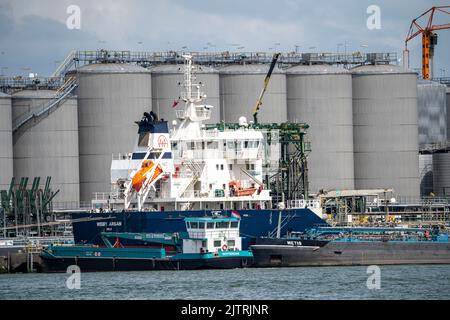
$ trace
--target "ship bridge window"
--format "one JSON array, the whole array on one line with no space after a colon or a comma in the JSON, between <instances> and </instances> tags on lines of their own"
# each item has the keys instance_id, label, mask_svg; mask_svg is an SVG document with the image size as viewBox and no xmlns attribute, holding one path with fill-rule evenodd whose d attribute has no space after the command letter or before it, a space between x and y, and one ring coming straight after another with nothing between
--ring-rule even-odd
<instances>
[{"instance_id":1,"label":"ship bridge window","mask_svg":"<svg viewBox=\"0 0 450 320\"><path fill-rule=\"evenodd\" d=\"M231 228L238 228L239 226L239 222L237 221L232 221L231 224Z\"/></svg>"},{"instance_id":2,"label":"ship bridge window","mask_svg":"<svg viewBox=\"0 0 450 320\"><path fill-rule=\"evenodd\" d=\"M198 229L198 222L190 222L190 228L194 229Z\"/></svg>"},{"instance_id":3,"label":"ship bridge window","mask_svg":"<svg viewBox=\"0 0 450 320\"><path fill-rule=\"evenodd\" d=\"M139 135L138 146L141 147L148 147L149 145L149 141L150 133L146 132L147 133L140 133Z\"/></svg>"},{"instance_id":4,"label":"ship bridge window","mask_svg":"<svg viewBox=\"0 0 450 320\"><path fill-rule=\"evenodd\" d=\"M214 222L207 222L207 229L214 229L215 222L214 224Z\"/></svg>"},{"instance_id":5,"label":"ship bridge window","mask_svg":"<svg viewBox=\"0 0 450 320\"><path fill-rule=\"evenodd\" d=\"M234 247L235 245L235 240L227 240L227 246L230 247Z\"/></svg>"},{"instance_id":6,"label":"ship bridge window","mask_svg":"<svg viewBox=\"0 0 450 320\"><path fill-rule=\"evenodd\" d=\"M223 222L217 222L216 225L217 228L229 228L229 222L225 221L221 221Z\"/></svg>"},{"instance_id":7,"label":"ship bridge window","mask_svg":"<svg viewBox=\"0 0 450 320\"><path fill-rule=\"evenodd\" d=\"M199 230L200 229L204 229L205 227L205 223L203 222L199 222L198 225Z\"/></svg>"}]
</instances>

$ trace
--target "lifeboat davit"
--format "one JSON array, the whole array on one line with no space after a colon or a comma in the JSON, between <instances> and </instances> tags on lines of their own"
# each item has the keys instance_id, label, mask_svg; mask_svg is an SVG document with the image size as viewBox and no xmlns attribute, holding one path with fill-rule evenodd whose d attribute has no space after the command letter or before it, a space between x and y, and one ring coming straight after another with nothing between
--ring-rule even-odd
<instances>
[{"instance_id":1,"label":"lifeboat davit","mask_svg":"<svg viewBox=\"0 0 450 320\"><path fill-rule=\"evenodd\" d=\"M133 189L137 192L139 192L147 178L147 174L152 171L152 170L154 166L155 165L153 161L149 160L145 160L142 164L141 167L132 178L132 183ZM157 166L154 171L152 178L150 179L150 183L155 180L162 174L163 170L158 166Z\"/></svg>"}]
</instances>

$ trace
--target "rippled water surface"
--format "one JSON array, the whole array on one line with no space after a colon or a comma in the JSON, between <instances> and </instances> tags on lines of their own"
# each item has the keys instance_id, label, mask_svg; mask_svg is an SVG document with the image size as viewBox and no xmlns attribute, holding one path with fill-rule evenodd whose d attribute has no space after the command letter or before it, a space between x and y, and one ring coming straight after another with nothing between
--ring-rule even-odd
<instances>
[{"instance_id":1,"label":"rippled water surface","mask_svg":"<svg viewBox=\"0 0 450 320\"><path fill-rule=\"evenodd\" d=\"M381 266L381 289L367 289L368 272L366 267L319 267L219 270L187 271L162 271L99 273L81 273L81 288L69 290L66 286L67 274L0 274L0 299L272 299L419 299L450 299L450 265L434 265L432 266Z\"/></svg>"}]
</instances>

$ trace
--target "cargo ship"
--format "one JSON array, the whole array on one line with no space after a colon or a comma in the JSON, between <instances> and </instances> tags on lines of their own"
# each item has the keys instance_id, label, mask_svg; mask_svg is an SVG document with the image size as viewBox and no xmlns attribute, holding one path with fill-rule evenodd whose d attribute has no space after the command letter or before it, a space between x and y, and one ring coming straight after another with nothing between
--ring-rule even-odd
<instances>
[{"instance_id":1,"label":"cargo ship","mask_svg":"<svg viewBox=\"0 0 450 320\"><path fill-rule=\"evenodd\" d=\"M210 118L213 106L202 104L206 96L201 90L202 84L196 82L191 56L185 55L183 90L179 99L185 102L184 108L174 110L180 122L174 121L170 130L166 121L153 112L145 113L142 119L136 122L138 138L133 152L113 158L111 165L111 178L112 192L101 198L93 199L94 212L79 212L71 214L74 220L90 220L88 218L106 218L102 221L84 221L73 225L75 243L101 243L100 234L104 232L165 233L185 231L184 219L190 217L222 215L230 216L233 211L241 216L241 231L244 249L256 238L274 234L280 213L283 232L290 230L303 230L324 223L320 202L308 199L306 193L299 198L273 199L273 190L269 189L268 176L277 176L282 150L278 125L257 126L242 116L237 124L207 125L203 123ZM303 137L304 124L284 124L292 136ZM306 171L297 171L295 176L305 182Z\"/></svg>"},{"instance_id":2,"label":"cargo ship","mask_svg":"<svg viewBox=\"0 0 450 320\"><path fill-rule=\"evenodd\" d=\"M105 232L101 234L104 243L103 246L89 244L68 246L58 245L51 245L42 251L41 257L44 261L45 272L65 272L69 266L78 266L82 272L115 271L179 270L218 269L228 269L252 266L253 258L251 251L243 250L239 230L240 219L232 217L201 217L199 218L185 218L187 232L168 234L140 233L123 233ZM123 244L124 240L130 240L135 244L124 246Z\"/></svg>"},{"instance_id":3,"label":"cargo ship","mask_svg":"<svg viewBox=\"0 0 450 320\"><path fill-rule=\"evenodd\" d=\"M254 255L255 267L289 267L312 266L337 266L370 265L426 264L450 264L450 244L448 232L444 230L419 228L400 228L328 227L321 227L302 232L291 232L286 237L276 238L259 238L251 248Z\"/></svg>"}]
</instances>

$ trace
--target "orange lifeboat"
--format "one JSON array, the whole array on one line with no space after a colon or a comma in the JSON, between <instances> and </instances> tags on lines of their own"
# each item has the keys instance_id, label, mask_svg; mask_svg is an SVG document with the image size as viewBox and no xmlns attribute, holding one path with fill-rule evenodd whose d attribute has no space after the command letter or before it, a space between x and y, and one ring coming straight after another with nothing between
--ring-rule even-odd
<instances>
[{"instance_id":1,"label":"orange lifeboat","mask_svg":"<svg viewBox=\"0 0 450 320\"><path fill-rule=\"evenodd\" d=\"M241 196L249 196L254 194L256 190L256 188L252 187L246 188L242 188L239 181L230 181L229 184L230 189L232 189L232 193L231 191L232 196L240 197Z\"/></svg>"},{"instance_id":2,"label":"orange lifeboat","mask_svg":"<svg viewBox=\"0 0 450 320\"><path fill-rule=\"evenodd\" d=\"M145 160L142 164L141 168L136 173L133 177L132 179L132 183L133 189L137 192L139 192L142 187L144 182L145 182L147 173L151 171L154 166L153 162L149 160ZM158 178L160 174L164 171L159 167L160 166L156 167L153 175L150 181L151 182Z\"/></svg>"}]
</instances>

